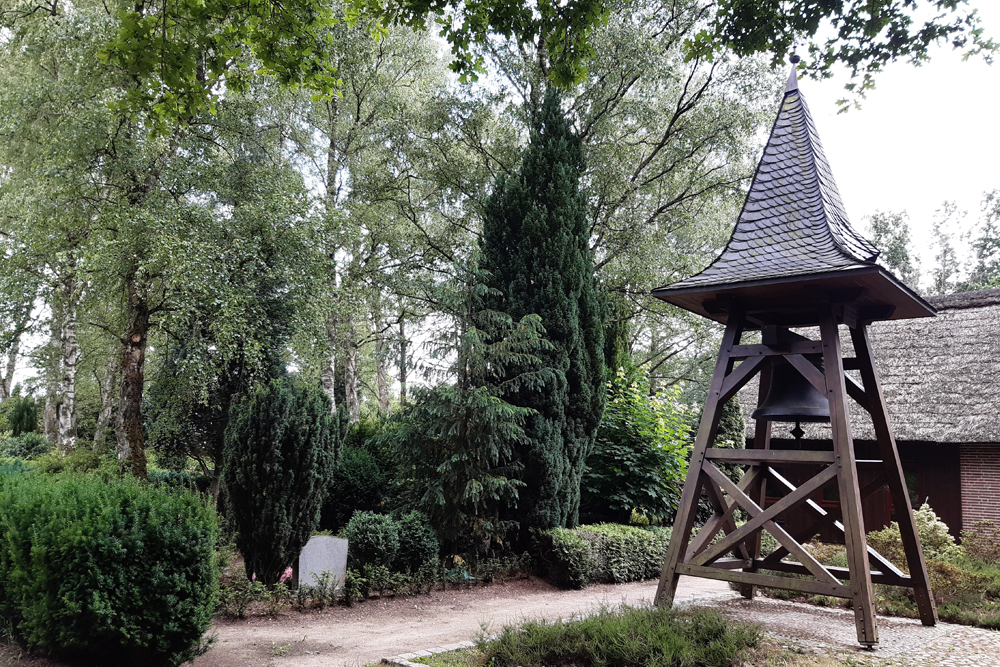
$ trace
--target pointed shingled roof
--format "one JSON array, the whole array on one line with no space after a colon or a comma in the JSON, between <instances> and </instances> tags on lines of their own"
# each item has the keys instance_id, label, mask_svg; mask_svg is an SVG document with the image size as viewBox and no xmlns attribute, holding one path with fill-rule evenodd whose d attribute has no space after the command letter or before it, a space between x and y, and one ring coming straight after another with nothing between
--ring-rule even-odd
<instances>
[{"instance_id":1,"label":"pointed shingled roof","mask_svg":"<svg viewBox=\"0 0 1000 667\"><path fill-rule=\"evenodd\" d=\"M723 291L741 291L741 286L806 281L811 283L837 281L836 287L875 287L884 294L870 303L883 302L899 288L920 302L917 309L904 317L922 316L914 313L924 310L930 316L934 309L875 263L880 251L851 227L807 104L799 90L795 70L793 66L779 111L733 233L722 253L705 269L696 275L653 291L653 295L698 313L724 321L724 317L717 317L701 302L695 303L694 298L718 296ZM875 286L844 279L848 273L885 274ZM905 298L894 294L887 305L898 306ZM882 284L886 280L894 283L892 287ZM759 288L753 296L763 296Z\"/></svg>"},{"instance_id":2,"label":"pointed shingled roof","mask_svg":"<svg viewBox=\"0 0 1000 667\"><path fill-rule=\"evenodd\" d=\"M854 231L851 227L807 105L798 88L796 75L793 67L781 106L731 239L719 257L708 267L697 275L671 285L666 290L701 285L715 285L795 275L802 275L873 264L879 250Z\"/></svg>"}]
</instances>

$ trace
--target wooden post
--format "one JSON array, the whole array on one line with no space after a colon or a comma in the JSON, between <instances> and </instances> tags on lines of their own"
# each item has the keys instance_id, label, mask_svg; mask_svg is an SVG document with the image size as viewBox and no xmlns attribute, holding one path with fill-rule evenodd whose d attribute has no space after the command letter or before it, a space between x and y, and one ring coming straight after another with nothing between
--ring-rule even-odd
<instances>
[{"instance_id":1,"label":"wooden post","mask_svg":"<svg viewBox=\"0 0 1000 667\"><path fill-rule=\"evenodd\" d=\"M720 398L724 381L732 366L732 348L740 342L744 320L742 312L731 312L728 319L692 454L684 487L679 503L672 534L654 601L657 606L672 606L679 576L676 570L678 563L686 552L695 517L699 494L702 484L702 467L706 451L714 441L720 417Z\"/></svg>"},{"instance_id":2,"label":"wooden post","mask_svg":"<svg viewBox=\"0 0 1000 667\"><path fill-rule=\"evenodd\" d=\"M832 305L820 315L820 326L827 394L830 408L833 448L837 466L841 509L845 531L845 539L857 633L859 643L871 647L879 641L875 620L874 597L871 580L861 502L847 400L847 394L838 326Z\"/></svg>"},{"instance_id":3,"label":"wooden post","mask_svg":"<svg viewBox=\"0 0 1000 667\"><path fill-rule=\"evenodd\" d=\"M771 428L771 422L767 420L756 420L753 444L753 448L766 450L770 449ZM760 374L757 405L762 404L770 387L772 368L768 366L762 370ZM765 475L760 475L758 485L754 492L749 494L762 507L766 507L766 479ZM755 562L760 559L761 541L761 535L758 531L754 539L751 556ZM740 584L740 594L747 599L753 599L757 587L749 584ZM756 572L758 568L754 566L750 568L745 568L743 571Z\"/></svg>"},{"instance_id":4,"label":"wooden post","mask_svg":"<svg viewBox=\"0 0 1000 667\"><path fill-rule=\"evenodd\" d=\"M889 418L880 382L874 361L874 355L868 334L868 323L861 323L858 327L849 329L868 401L877 440L893 504L897 511L897 520L911 578L914 595L922 622L926 626L933 626L937 621L937 612L911 507L896 443L890 425Z\"/></svg>"}]
</instances>

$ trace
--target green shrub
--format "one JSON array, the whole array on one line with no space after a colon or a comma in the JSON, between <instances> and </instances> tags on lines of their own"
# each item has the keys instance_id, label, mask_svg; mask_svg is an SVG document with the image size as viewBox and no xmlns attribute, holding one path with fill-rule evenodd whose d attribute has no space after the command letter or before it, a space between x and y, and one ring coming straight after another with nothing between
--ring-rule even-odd
<instances>
[{"instance_id":1,"label":"green shrub","mask_svg":"<svg viewBox=\"0 0 1000 667\"><path fill-rule=\"evenodd\" d=\"M10 399L11 404L8 409L7 418L14 437L27 433L36 432L39 420L39 414L38 407L34 398L30 396L25 397L15 396Z\"/></svg>"},{"instance_id":2,"label":"green shrub","mask_svg":"<svg viewBox=\"0 0 1000 667\"><path fill-rule=\"evenodd\" d=\"M936 560L948 562L959 560L964 557L965 553L962 547L955 544L955 540L950 534L947 526L925 502L919 509L914 511L914 517L918 534L922 547L925 561ZM867 538L869 545L900 568L906 569L907 565L900 534L898 523L893 521L888 528L868 533Z\"/></svg>"},{"instance_id":3,"label":"green shrub","mask_svg":"<svg viewBox=\"0 0 1000 667\"><path fill-rule=\"evenodd\" d=\"M605 610L582 621L528 622L516 627L507 627L494 639L480 642L479 648L485 657L484 663L501 667L538 667L552 665L570 665L616 667L678 667L682 666L725 667L743 663L749 651L760 646L762 635L760 627L733 622L717 610L701 609L688 613L660 607L643 610L625 607L619 610Z\"/></svg>"},{"instance_id":4,"label":"green shrub","mask_svg":"<svg viewBox=\"0 0 1000 667\"><path fill-rule=\"evenodd\" d=\"M581 484L581 517L585 520L628 522L634 512L660 522L670 522L675 513L687 466L689 427L686 414L678 396L679 388L650 397L647 387L620 372L609 386L608 399L592 453L588 456Z\"/></svg>"},{"instance_id":5,"label":"green shrub","mask_svg":"<svg viewBox=\"0 0 1000 667\"><path fill-rule=\"evenodd\" d=\"M288 382L274 380L256 391L251 397L233 405L225 434L224 477L226 483L228 515L237 529L237 545L244 558L247 579L254 575L269 587L275 585L284 571L297 557L315 529L327 491L325 483L333 468L335 440L334 426L328 397L318 389L296 386Z\"/></svg>"},{"instance_id":6,"label":"green shrub","mask_svg":"<svg viewBox=\"0 0 1000 667\"><path fill-rule=\"evenodd\" d=\"M659 577L669 542L669 536L659 535L637 527L612 524L600 524L589 526L581 526L575 531L590 545L592 569L589 578L616 584Z\"/></svg>"},{"instance_id":7,"label":"green shrub","mask_svg":"<svg viewBox=\"0 0 1000 667\"><path fill-rule=\"evenodd\" d=\"M215 516L194 496L169 494L127 480L111 481L64 475L21 474L0 476L0 616L9 622L16 638L33 649L134 664L178 664L198 654L215 607L217 576L213 560L217 529Z\"/></svg>"},{"instance_id":8,"label":"green shrub","mask_svg":"<svg viewBox=\"0 0 1000 667\"><path fill-rule=\"evenodd\" d=\"M399 547L393 563L393 569L398 572L413 573L417 572L424 563L435 560L439 554L439 544L436 534L425 515L417 511L412 511L401 516L397 521Z\"/></svg>"},{"instance_id":9,"label":"green shrub","mask_svg":"<svg viewBox=\"0 0 1000 667\"><path fill-rule=\"evenodd\" d=\"M3 448L1 453L5 456L22 459L34 459L50 451L51 445L42 434L31 432L25 432L18 436L11 437L1 443Z\"/></svg>"},{"instance_id":10,"label":"green shrub","mask_svg":"<svg viewBox=\"0 0 1000 667\"><path fill-rule=\"evenodd\" d=\"M533 535L539 570L542 575L556 585L571 588L583 588L589 580L593 566L590 545L573 529L557 528L544 531L536 531Z\"/></svg>"},{"instance_id":11,"label":"green shrub","mask_svg":"<svg viewBox=\"0 0 1000 667\"><path fill-rule=\"evenodd\" d=\"M400 546L399 529L395 520L390 516L367 511L357 511L351 518L344 531L344 536L349 540L348 555L349 567L360 571L366 566L390 566L395 560Z\"/></svg>"},{"instance_id":12,"label":"green shrub","mask_svg":"<svg viewBox=\"0 0 1000 667\"><path fill-rule=\"evenodd\" d=\"M320 526L323 530L338 531L346 525L354 513L359 510L374 511L379 510L387 484L387 478L375 457L364 449L346 446L341 449L336 467L326 482L329 497L322 507Z\"/></svg>"},{"instance_id":13,"label":"green shrub","mask_svg":"<svg viewBox=\"0 0 1000 667\"><path fill-rule=\"evenodd\" d=\"M968 557L974 561L989 564L1000 564L1000 529L990 520L975 522L972 530L962 531L961 536L962 545Z\"/></svg>"}]
</instances>

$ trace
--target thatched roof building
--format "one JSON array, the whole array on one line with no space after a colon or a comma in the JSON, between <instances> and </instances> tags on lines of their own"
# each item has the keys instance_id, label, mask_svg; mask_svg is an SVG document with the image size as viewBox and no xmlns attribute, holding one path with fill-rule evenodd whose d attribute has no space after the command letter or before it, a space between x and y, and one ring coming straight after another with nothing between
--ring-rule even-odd
<instances>
[{"instance_id":1,"label":"thatched roof building","mask_svg":"<svg viewBox=\"0 0 1000 667\"><path fill-rule=\"evenodd\" d=\"M879 322L872 325L871 334L888 410L914 504L928 500L955 533L987 518L1000 526L1000 288L927 298L928 302L938 310L937 318ZM802 424L805 434L801 442L793 439L784 425L774 424L774 448L829 448L830 424ZM874 440L872 424L865 410L851 406L852 427L861 459ZM866 524L870 530L885 524L894 514L887 498L866 503ZM748 426L747 437L753 437L753 422L749 417L757 403L757 383L750 383L739 395ZM846 356L852 356L849 336L841 336ZM802 330L804 334L816 338L816 332Z\"/></svg>"}]
</instances>

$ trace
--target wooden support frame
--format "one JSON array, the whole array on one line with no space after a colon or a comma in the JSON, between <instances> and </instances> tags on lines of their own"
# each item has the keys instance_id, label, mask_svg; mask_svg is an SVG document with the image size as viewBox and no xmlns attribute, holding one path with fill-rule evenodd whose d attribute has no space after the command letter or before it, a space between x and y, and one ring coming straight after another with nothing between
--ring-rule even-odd
<instances>
[{"instance_id":1,"label":"wooden support frame","mask_svg":"<svg viewBox=\"0 0 1000 667\"><path fill-rule=\"evenodd\" d=\"M785 344L740 345L746 319L740 310L731 309L701 421L655 599L657 605L672 605L680 574L740 583L741 594L751 598L757 585L852 599L859 643L870 647L879 642L872 583L912 588L924 625L934 625L937 615L912 512L901 512L900 527L910 575L905 574L867 545L861 502L888 484L895 507L910 509L897 447L893 437L868 335L868 323L846 315L843 306L825 305L819 314L820 341L806 340L799 336ZM756 375L761 375L758 404L763 401L770 383L772 360L782 356L830 401L832 444L830 451L771 450L771 422L757 421L752 448L741 450L713 448L722 404ZM857 461L855 455L848 398L872 415L881 461ZM819 563L802 545L828 526L842 532L847 550L848 568L827 567ZM691 536L698 500L704 490L716 512L692 541ZM804 466L820 469L809 481L795 487L773 467ZM809 496L836 483L841 503L835 510L825 511ZM792 535L781 526L779 516L791 512L806 513L812 524ZM734 483L715 466L716 462L749 466L739 483ZM760 546L762 531L772 534L782 547L762 560ZM845 360L840 340L840 321L848 328L856 355ZM859 466L879 467L877 479L861 487L858 475ZM784 497L767 507L764 500L769 485ZM732 515L740 507L750 518L738 528ZM860 372L861 383L846 374L846 368ZM821 356L824 370L820 370L809 358ZM780 574L812 575L813 579L791 578ZM720 530L725 534L714 543Z\"/></svg>"}]
</instances>

